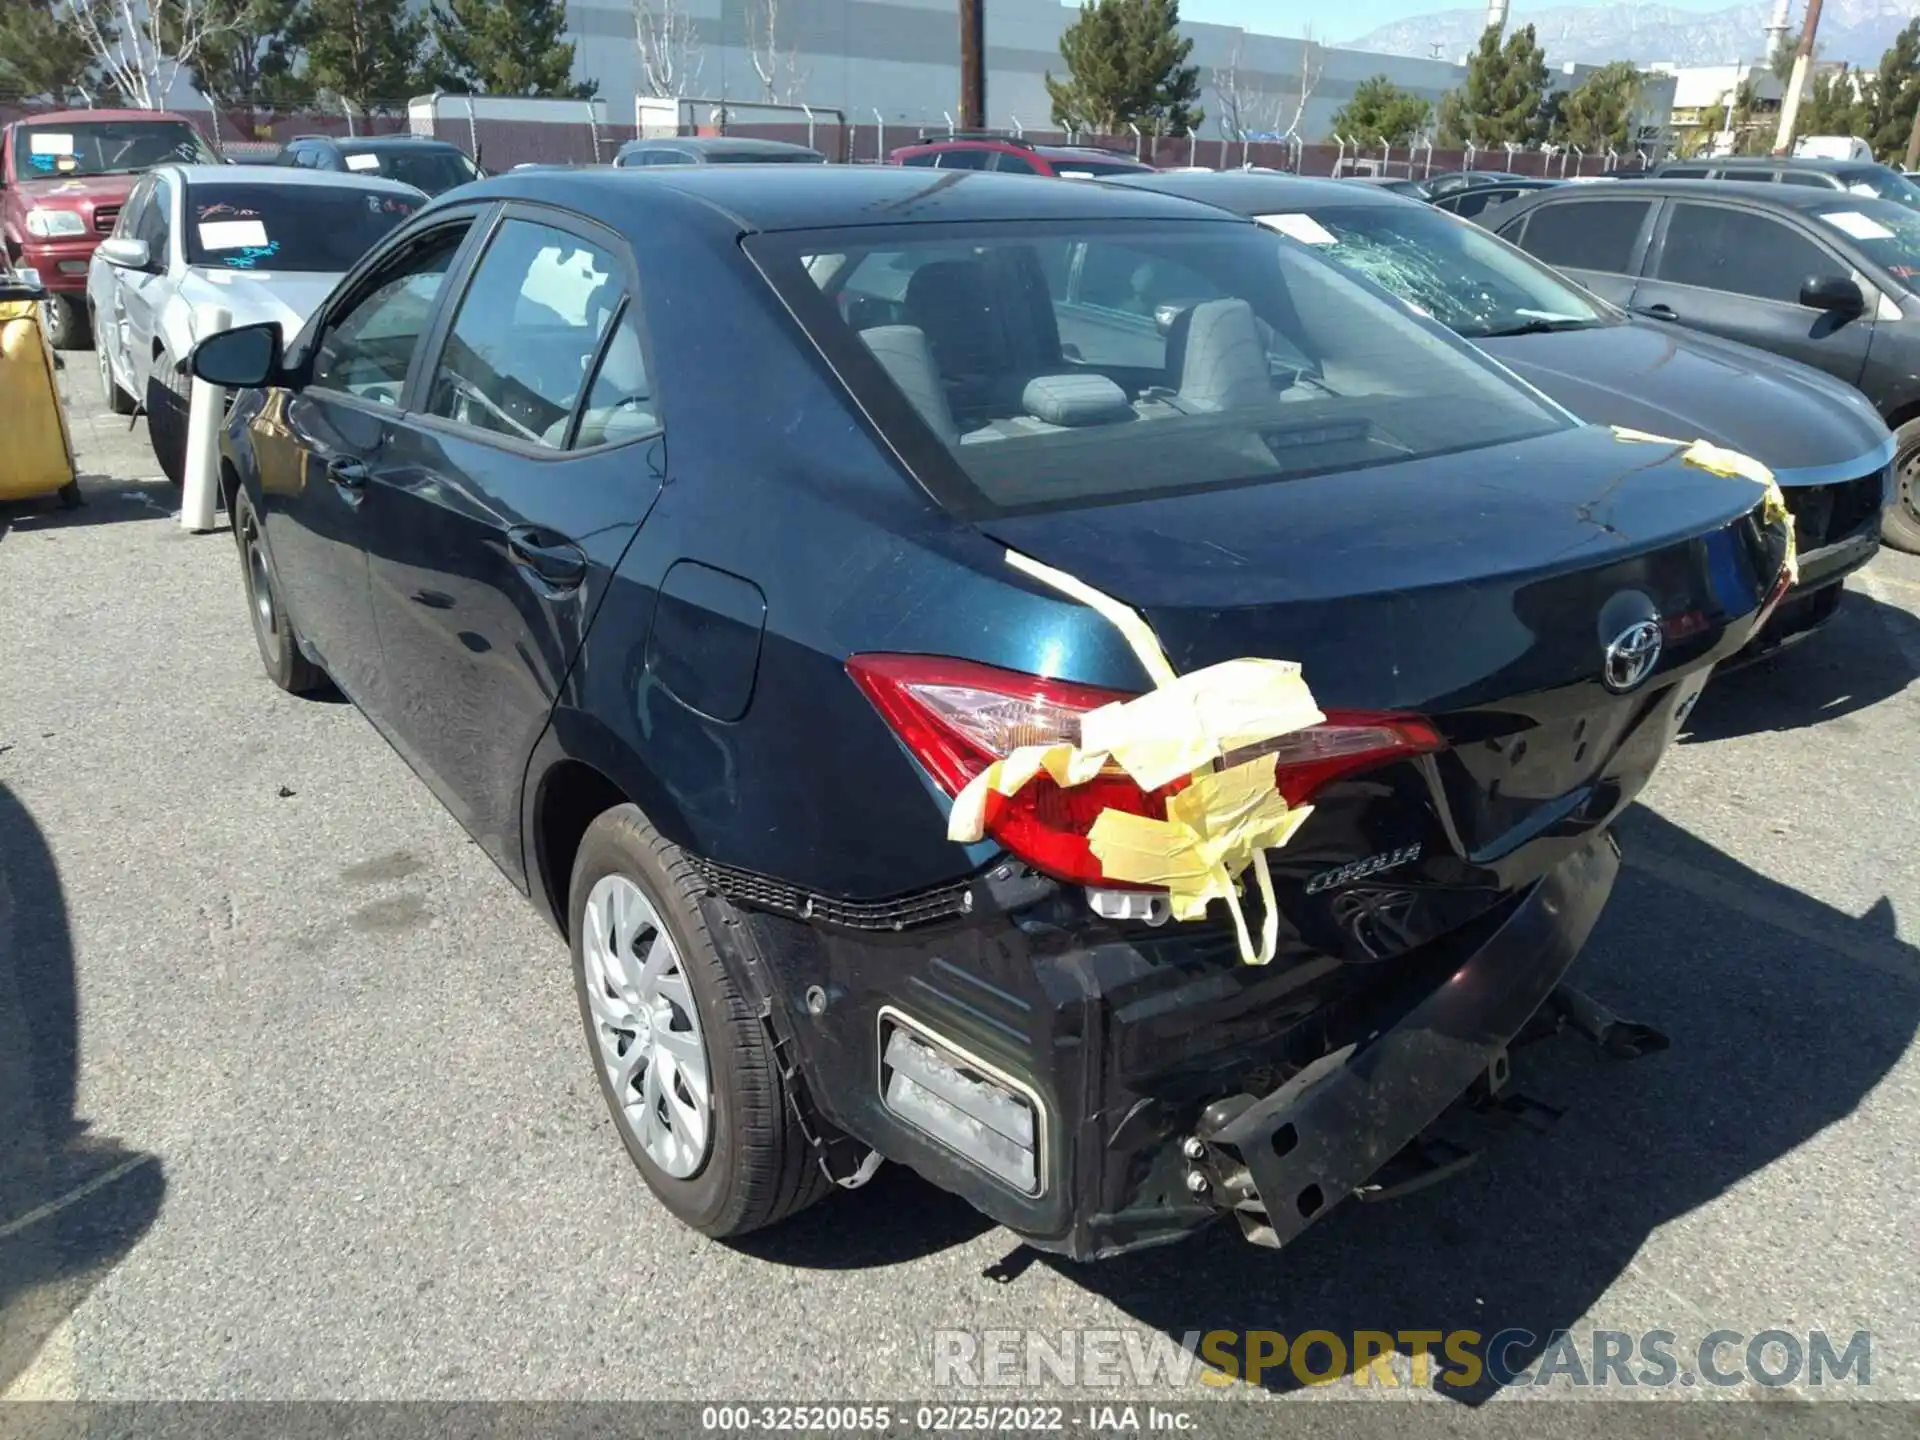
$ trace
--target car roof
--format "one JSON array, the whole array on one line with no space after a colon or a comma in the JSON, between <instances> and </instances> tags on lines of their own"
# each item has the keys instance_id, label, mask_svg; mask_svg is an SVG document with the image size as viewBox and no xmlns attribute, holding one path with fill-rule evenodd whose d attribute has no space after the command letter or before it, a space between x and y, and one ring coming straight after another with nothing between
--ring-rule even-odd
<instances>
[{"instance_id":1,"label":"car roof","mask_svg":"<svg viewBox=\"0 0 1920 1440\"><path fill-rule=\"evenodd\" d=\"M1102 183L1118 188L1152 191L1213 205L1244 215L1308 209L1329 206L1425 207L1423 202L1374 185L1356 185L1349 181L1240 171L1211 172L1160 172L1102 177Z\"/></svg>"},{"instance_id":2,"label":"car roof","mask_svg":"<svg viewBox=\"0 0 1920 1440\"><path fill-rule=\"evenodd\" d=\"M189 185L214 184L225 186L257 186L281 188L319 187L324 188L356 188L378 193L420 194L416 187L398 181L352 172L329 172L256 165L165 165L154 168L177 176Z\"/></svg>"},{"instance_id":3,"label":"car roof","mask_svg":"<svg viewBox=\"0 0 1920 1440\"><path fill-rule=\"evenodd\" d=\"M693 153L820 153L806 146L781 140L734 136L678 137L643 138L623 143L619 152L626 153L644 148L672 149Z\"/></svg>"},{"instance_id":4,"label":"car roof","mask_svg":"<svg viewBox=\"0 0 1920 1440\"><path fill-rule=\"evenodd\" d=\"M526 199L616 223L624 210L636 226L661 209L662 191L727 217L745 231L772 231L843 228L871 225L1098 219L1220 221L1228 217L1176 197L1099 184L1060 184L1012 174L889 166L744 166L613 168L564 172L514 171L460 187L459 199Z\"/></svg>"},{"instance_id":5,"label":"car roof","mask_svg":"<svg viewBox=\"0 0 1920 1440\"><path fill-rule=\"evenodd\" d=\"M1832 173L1863 168L1890 168L1868 159L1842 159L1827 157L1796 157L1792 156L1764 157L1753 156L1741 157L1731 156L1688 160L1670 160L1662 163L1657 169L1701 167L1719 169L1758 169L1763 170L1794 169Z\"/></svg>"},{"instance_id":6,"label":"car roof","mask_svg":"<svg viewBox=\"0 0 1920 1440\"><path fill-rule=\"evenodd\" d=\"M97 109L63 110L29 114L19 117L17 123L38 127L50 124L74 124L105 121L158 120L192 123L189 117L175 112L161 110L101 108Z\"/></svg>"},{"instance_id":7,"label":"car roof","mask_svg":"<svg viewBox=\"0 0 1920 1440\"><path fill-rule=\"evenodd\" d=\"M459 150L458 146L435 137L406 134L391 134L370 136L344 136L304 135L294 137L290 144L298 141L327 143L341 148L363 151L404 148L433 148Z\"/></svg>"},{"instance_id":8,"label":"car roof","mask_svg":"<svg viewBox=\"0 0 1920 1440\"><path fill-rule=\"evenodd\" d=\"M1747 204L1797 210L1832 207L1837 201L1899 204L1876 197L1850 194L1823 187L1757 185L1751 182L1728 180L1652 179L1620 180L1603 192L1580 191L1581 202L1637 195L1696 199L1710 197ZM1519 206L1543 203L1527 196L1502 208L1504 213L1519 214ZM1558 192L1564 187L1553 187Z\"/></svg>"}]
</instances>

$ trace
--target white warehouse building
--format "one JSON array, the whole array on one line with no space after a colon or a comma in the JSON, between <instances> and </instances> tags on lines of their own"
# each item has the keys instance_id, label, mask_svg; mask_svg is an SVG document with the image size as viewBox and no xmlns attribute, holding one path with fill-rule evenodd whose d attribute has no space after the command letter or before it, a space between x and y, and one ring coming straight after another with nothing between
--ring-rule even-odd
<instances>
[{"instance_id":1,"label":"white warehouse building","mask_svg":"<svg viewBox=\"0 0 1920 1440\"><path fill-rule=\"evenodd\" d=\"M948 114L959 117L959 25L957 0L777 0L776 42L791 58L791 78L774 97L842 111L848 122L910 129L943 127ZM1297 128L1309 142L1329 134L1334 115L1363 80L1379 74L1435 103L1465 78L1462 64L1341 49L1227 26L1189 23L1182 27L1194 42L1190 62L1201 69L1204 138L1220 138L1220 104L1212 83L1215 70L1236 66L1242 93L1263 97L1265 117L1279 116L1278 130L1293 122L1305 51L1317 75ZM741 102L770 99L755 69L749 44L750 18L764 14L765 0L638 0L572 0L568 7L578 75L597 81L611 118L632 119L632 97L649 91L636 37L636 9L650 5L657 16L667 5L686 17L697 40L697 71L679 94ZM1051 0L986 0L988 121L990 128L1051 130L1051 107L1042 77L1064 73L1059 40L1078 8ZM1644 112L1664 124L1672 102L1662 94L1649 94ZM1556 85L1574 84L1587 67L1570 67L1553 75Z\"/></svg>"}]
</instances>

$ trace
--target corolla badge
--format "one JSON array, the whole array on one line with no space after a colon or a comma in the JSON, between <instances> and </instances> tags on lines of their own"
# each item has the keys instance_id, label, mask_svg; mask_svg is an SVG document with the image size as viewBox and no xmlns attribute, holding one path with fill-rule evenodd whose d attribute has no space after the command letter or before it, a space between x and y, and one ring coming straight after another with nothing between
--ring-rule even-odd
<instances>
[{"instance_id":1,"label":"corolla badge","mask_svg":"<svg viewBox=\"0 0 1920 1440\"><path fill-rule=\"evenodd\" d=\"M1662 631L1658 623L1650 619L1636 622L1619 633L1605 648L1602 679L1608 689L1617 693L1631 692L1647 679L1657 664L1663 645Z\"/></svg>"}]
</instances>

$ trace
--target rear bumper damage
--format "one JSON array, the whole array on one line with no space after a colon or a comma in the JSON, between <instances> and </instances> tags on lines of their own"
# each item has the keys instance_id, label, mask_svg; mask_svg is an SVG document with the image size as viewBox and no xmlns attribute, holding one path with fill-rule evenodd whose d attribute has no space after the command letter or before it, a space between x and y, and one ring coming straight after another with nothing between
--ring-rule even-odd
<instances>
[{"instance_id":1,"label":"rear bumper damage","mask_svg":"<svg viewBox=\"0 0 1920 1440\"><path fill-rule=\"evenodd\" d=\"M973 888L963 914L935 925L878 933L741 910L713 928L737 938L744 969L759 985L778 1048L794 1075L801 1117L831 1175L856 1184L868 1150L910 1167L1044 1249L1084 1260L1170 1242L1231 1214L1256 1243L1286 1244L1350 1194L1373 1199L1452 1169L1426 1141L1436 1122L1471 1108L1512 1119L1526 1108L1504 1091L1508 1047L1549 1020L1593 1032L1605 1013L1558 987L1599 917L1619 869L1615 843L1600 834L1536 882L1446 938L1386 963L1245 967L1217 926L1090 923L1079 896L1003 865Z\"/></svg>"}]
</instances>

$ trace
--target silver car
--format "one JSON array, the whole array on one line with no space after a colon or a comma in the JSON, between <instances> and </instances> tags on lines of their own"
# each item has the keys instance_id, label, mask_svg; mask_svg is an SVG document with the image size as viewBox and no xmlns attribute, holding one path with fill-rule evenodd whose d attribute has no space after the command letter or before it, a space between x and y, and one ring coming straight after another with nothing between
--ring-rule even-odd
<instances>
[{"instance_id":1,"label":"silver car","mask_svg":"<svg viewBox=\"0 0 1920 1440\"><path fill-rule=\"evenodd\" d=\"M276 320L287 341L365 251L428 201L426 194L411 186L375 177L234 166L160 166L143 177L122 209L111 236L97 248L89 265L88 292L103 398L117 414L146 409L153 452L167 478L180 484L185 460L189 380L182 365L215 310L225 311L232 326Z\"/></svg>"}]
</instances>

